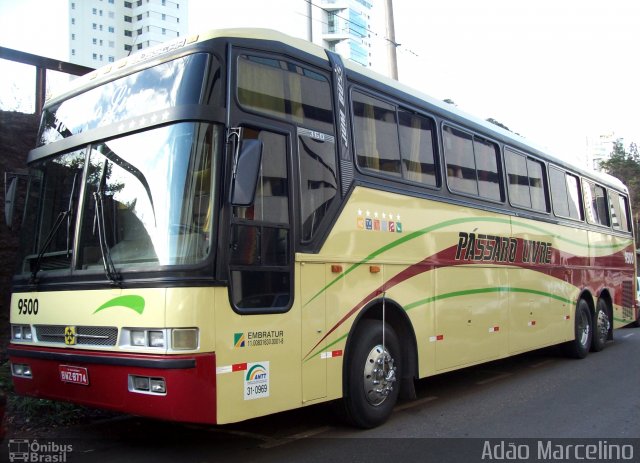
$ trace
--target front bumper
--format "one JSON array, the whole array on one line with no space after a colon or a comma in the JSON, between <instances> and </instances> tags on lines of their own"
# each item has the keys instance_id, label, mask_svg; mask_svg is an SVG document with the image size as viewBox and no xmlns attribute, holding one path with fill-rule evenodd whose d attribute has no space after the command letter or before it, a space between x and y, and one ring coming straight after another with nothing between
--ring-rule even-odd
<instances>
[{"instance_id":1,"label":"front bumper","mask_svg":"<svg viewBox=\"0 0 640 463\"><path fill-rule=\"evenodd\" d=\"M14 389L18 394L41 398L66 401L97 408L107 409L125 413L174 421L216 424L216 380L215 353L191 355L157 355L47 348L10 344L8 351L12 364L29 365L31 373L31 378L13 376ZM166 394L141 393L130 390L131 376L163 378L166 385ZM59 367L64 365L87 370L88 385L62 381Z\"/></svg>"}]
</instances>

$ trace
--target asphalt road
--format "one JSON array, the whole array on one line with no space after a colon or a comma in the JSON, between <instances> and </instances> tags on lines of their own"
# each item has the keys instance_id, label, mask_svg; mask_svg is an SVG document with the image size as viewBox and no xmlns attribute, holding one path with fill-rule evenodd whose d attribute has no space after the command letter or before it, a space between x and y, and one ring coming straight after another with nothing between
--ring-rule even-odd
<instances>
[{"instance_id":1,"label":"asphalt road","mask_svg":"<svg viewBox=\"0 0 640 463\"><path fill-rule=\"evenodd\" d=\"M231 425L209 427L169 423L124 416L83 427L60 429L39 441L39 446L51 443L73 446L65 456L67 462L254 462L342 462L412 461L465 462L498 460L500 449L529 452L530 461L540 461L536 449L558 449L552 456L568 461L585 455L570 454L565 443L600 445L598 461L630 461L625 458L611 459L611 447L633 454L633 461L640 461L640 329L627 328L615 331L615 340L600 353L592 353L584 360L567 359L554 347L422 380L418 384L418 401L399 403L391 418L384 426L368 431L355 430L344 425L333 416L330 406L321 405ZM0 453L0 459L9 457L6 446Z\"/></svg>"}]
</instances>

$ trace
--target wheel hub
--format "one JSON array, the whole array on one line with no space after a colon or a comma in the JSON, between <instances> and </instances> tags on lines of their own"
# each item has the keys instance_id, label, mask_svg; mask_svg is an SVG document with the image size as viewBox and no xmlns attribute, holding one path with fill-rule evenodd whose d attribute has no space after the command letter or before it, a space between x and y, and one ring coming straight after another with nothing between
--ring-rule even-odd
<instances>
[{"instance_id":1,"label":"wheel hub","mask_svg":"<svg viewBox=\"0 0 640 463\"><path fill-rule=\"evenodd\" d=\"M368 402L375 406L382 404L393 390L393 386L396 381L396 368L394 365L394 360L388 351L381 345L377 345L370 351L365 362L364 371L364 388L365 396Z\"/></svg>"},{"instance_id":2,"label":"wheel hub","mask_svg":"<svg viewBox=\"0 0 640 463\"><path fill-rule=\"evenodd\" d=\"M604 311L599 311L598 316L596 329L599 337L602 342L606 341L610 328L610 323L609 318Z\"/></svg>"},{"instance_id":3,"label":"wheel hub","mask_svg":"<svg viewBox=\"0 0 640 463\"><path fill-rule=\"evenodd\" d=\"M578 325L578 334L580 337L580 344L583 346L587 346L588 341L590 332L590 326L589 322L585 313L581 313L579 316Z\"/></svg>"}]
</instances>

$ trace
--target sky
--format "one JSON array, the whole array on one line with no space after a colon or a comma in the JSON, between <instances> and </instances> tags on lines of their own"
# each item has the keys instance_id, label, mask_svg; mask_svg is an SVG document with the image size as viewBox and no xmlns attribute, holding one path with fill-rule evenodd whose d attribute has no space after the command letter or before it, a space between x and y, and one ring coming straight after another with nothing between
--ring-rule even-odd
<instances>
[{"instance_id":1,"label":"sky","mask_svg":"<svg viewBox=\"0 0 640 463\"><path fill-rule=\"evenodd\" d=\"M407 46L398 48L399 79L439 99L450 98L463 110L485 119L491 117L563 158L570 159L583 156L587 138L612 133L640 145L640 0L457 0L413 2L409 0L394 0L396 41Z\"/></svg>"},{"instance_id":2,"label":"sky","mask_svg":"<svg viewBox=\"0 0 640 463\"><path fill-rule=\"evenodd\" d=\"M483 119L494 118L537 145L566 160L580 162L584 156L587 138L612 133L628 142L640 142L640 0L393 0L398 60L399 80L436 98L453 100L460 109ZM59 59L68 59L67 0L0 0L0 45ZM189 27L191 33L225 24L224 11L236 7L238 2L218 0L189 0ZM304 12L282 12L277 6L279 0L256 0L256 6L247 17L245 25L279 28L280 24ZM387 35L382 27L374 26L380 30L372 30L374 46L385 47ZM0 98L7 90L6 80L10 73L0 72Z\"/></svg>"}]
</instances>

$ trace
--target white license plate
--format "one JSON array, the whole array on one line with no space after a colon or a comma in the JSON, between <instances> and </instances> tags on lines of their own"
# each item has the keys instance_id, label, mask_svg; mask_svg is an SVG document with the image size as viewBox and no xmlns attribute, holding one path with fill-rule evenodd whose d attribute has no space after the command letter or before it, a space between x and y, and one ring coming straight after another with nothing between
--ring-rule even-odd
<instances>
[{"instance_id":1,"label":"white license plate","mask_svg":"<svg viewBox=\"0 0 640 463\"><path fill-rule=\"evenodd\" d=\"M89 385L89 381L88 372L87 368L64 365L60 365L59 368L60 378L62 382L84 385Z\"/></svg>"}]
</instances>

